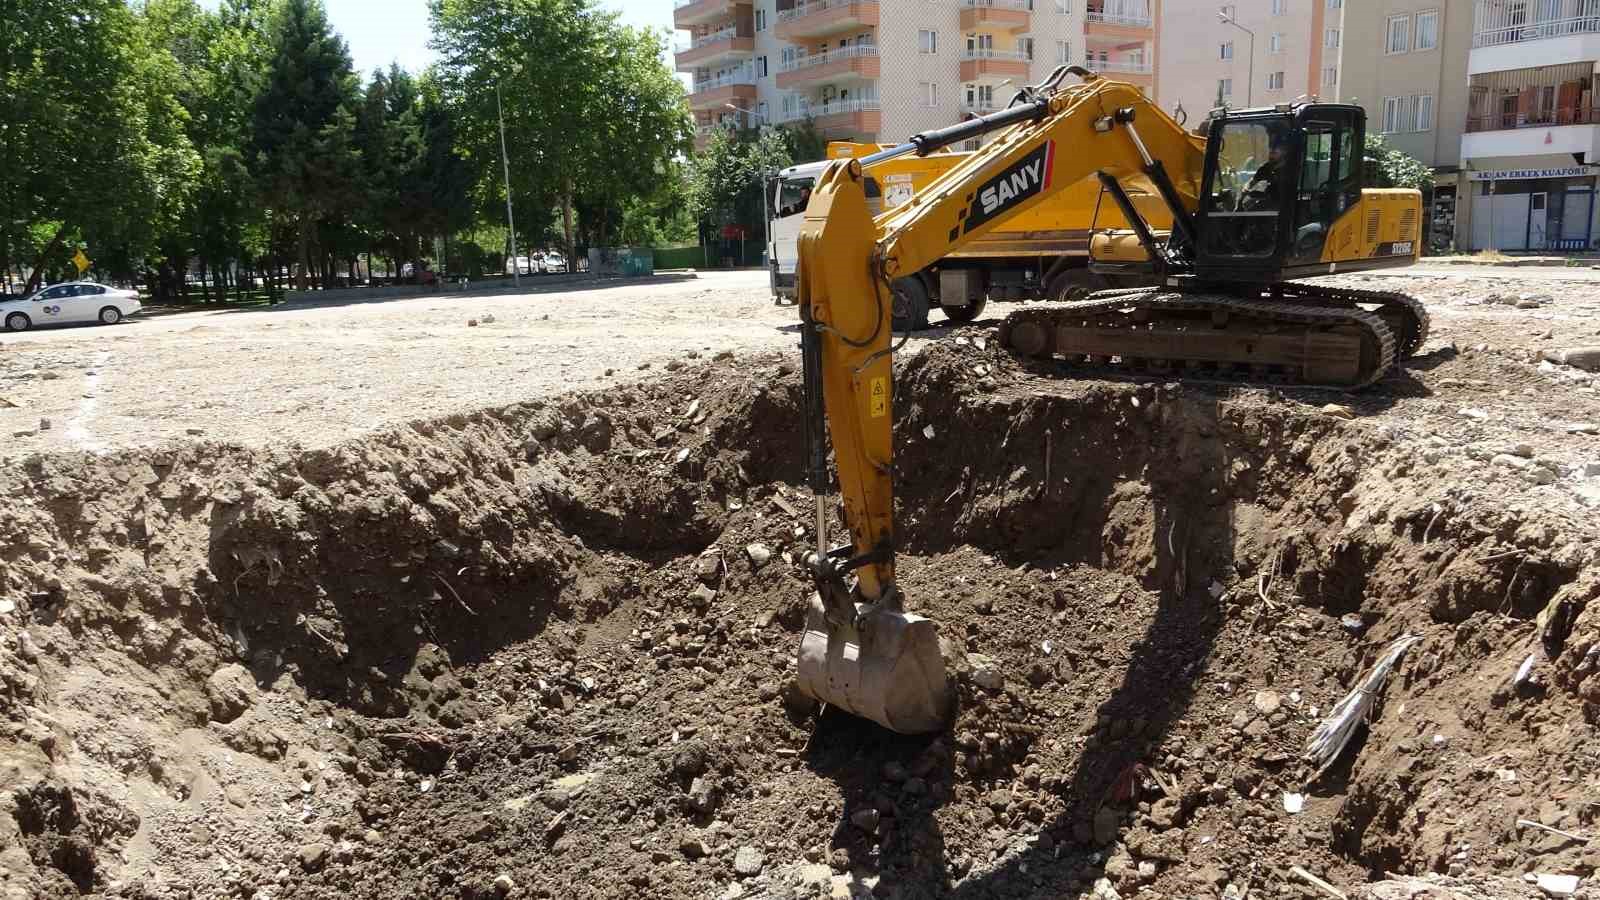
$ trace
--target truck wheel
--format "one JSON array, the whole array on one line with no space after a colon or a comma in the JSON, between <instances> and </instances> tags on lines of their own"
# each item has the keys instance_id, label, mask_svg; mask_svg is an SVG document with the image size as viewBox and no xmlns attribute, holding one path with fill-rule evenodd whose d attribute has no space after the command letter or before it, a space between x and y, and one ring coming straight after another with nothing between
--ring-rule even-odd
<instances>
[{"instance_id":1,"label":"truck wheel","mask_svg":"<svg viewBox=\"0 0 1600 900\"><path fill-rule=\"evenodd\" d=\"M892 329L898 332L926 330L929 326L930 301L926 287L919 277L911 276L898 279L892 283Z\"/></svg>"},{"instance_id":2,"label":"truck wheel","mask_svg":"<svg viewBox=\"0 0 1600 900\"><path fill-rule=\"evenodd\" d=\"M951 322L963 324L972 322L984 311L987 301L987 297L979 297L966 306L945 306L941 307L945 315Z\"/></svg>"}]
</instances>

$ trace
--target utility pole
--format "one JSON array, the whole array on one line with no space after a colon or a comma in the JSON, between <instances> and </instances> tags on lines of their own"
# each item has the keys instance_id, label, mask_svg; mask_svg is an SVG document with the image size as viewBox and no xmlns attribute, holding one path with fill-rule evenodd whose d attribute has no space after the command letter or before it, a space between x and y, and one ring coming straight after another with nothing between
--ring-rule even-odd
<instances>
[{"instance_id":1,"label":"utility pole","mask_svg":"<svg viewBox=\"0 0 1600 900\"><path fill-rule=\"evenodd\" d=\"M505 128L500 86L498 78L495 85L505 186L511 262L515 287L520 287L520 265L518 259L516 233L509 175L509 161L506 147Z\"/></svg>"}]
</instances>

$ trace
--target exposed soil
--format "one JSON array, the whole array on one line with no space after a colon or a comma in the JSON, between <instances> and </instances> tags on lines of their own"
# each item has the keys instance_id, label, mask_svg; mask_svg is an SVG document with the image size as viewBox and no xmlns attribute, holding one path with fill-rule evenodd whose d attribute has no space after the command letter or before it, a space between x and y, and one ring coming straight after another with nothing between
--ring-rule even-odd
<instances>
[{"instance_id":1,"label":"exposed soil","mask_svg":"<svg viewBox=\"0 0 1600 900\"><path fill-rule=\"evenodd\" d=\"M740 355L605 391L439 418L312 450L203 445L29 457L0 468L0 699L0 897L768 897L1323 897L1289 870L1298 865L1360 896L1488 900L1535 895L1523 872L1596 875L1600 845L1515 825L1519 818L1589 837L1600 814L1600 571L1587 465L1595 440L1554 426L1600 410L1589 382L1502 347L1449 349L1446 329L1407 374L1364 396L1067 378L1001 353L988 326L952 329L899 362L900 580L914 608L940 621L961 704L948 733L912 739L811 707L788 688L808 582L796 561L807 540L798 379L785 356ZM1319 778L1299 757L1314 726L1392 639L1417 633L1358 742ZM1350 405L1354 421L1318 411L1328 401ZM1303 812L1285 811L1289 792L1306 794ZM1508 445L1536 428L1535 451Z\"/></svg>"}]
</instances>

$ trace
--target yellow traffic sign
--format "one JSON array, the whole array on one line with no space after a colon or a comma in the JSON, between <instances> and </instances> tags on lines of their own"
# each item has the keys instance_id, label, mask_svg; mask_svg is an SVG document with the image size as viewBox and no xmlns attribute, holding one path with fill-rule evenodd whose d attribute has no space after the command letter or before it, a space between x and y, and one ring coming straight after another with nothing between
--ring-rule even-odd
<instances>
[{"instance_id":1,"label":"yellow traffic sign","mask_svg":"<svg viewBox=\"0 0 1600 900\"><path fill-rule=\"evenodd\" d=\"M80 275L90 267L91 262L80 247L74 256L73 261L77 268Z\"/></svg>"}]
</instances>

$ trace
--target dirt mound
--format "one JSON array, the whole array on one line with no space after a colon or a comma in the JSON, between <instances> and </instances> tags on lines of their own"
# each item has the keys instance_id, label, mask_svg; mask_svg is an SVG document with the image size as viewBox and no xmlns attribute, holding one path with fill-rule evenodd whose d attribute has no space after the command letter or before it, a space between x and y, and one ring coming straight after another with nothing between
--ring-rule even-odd
<instances>
[{"instance_id":1,"label":"dirt mound","mask_svg":"<svg viewBox=\"0 0 1600 900\"><path fill-rule=\"evenodd\" d=\"M0 897L471 897L1131 896L1315 896L1290 866L1351 886L1391 873L1438 878L1370 887L1374 896L1520 897L1523 870L1592 876L1600 860L1589 844L1516 824L1518 818L1584 834L1600 811L1593 746L1600 701L1594 526L1579 507L1464 474L1405 433L1343 420L1268 394L1154 384L1061 381L999 353L991 334L970 329L901 363L897 422L902 585L914 607L940 621L958 683L960 714L947 734L908 739L814 708L790 692L792 654L810 584L798 562L807 538L798 377L778 357L719 361L626 387L411 426L315 453L200 446L98 457L38 457L0 473L0 568L5 785L0 807ZM1318 780L1298 757L1313 727L1387 643L1406 632L1423 636L1394 674L1364 739Z\"/></svg>"}]
</instances>

